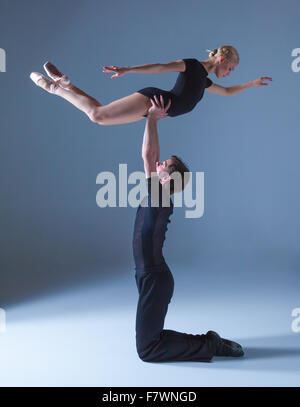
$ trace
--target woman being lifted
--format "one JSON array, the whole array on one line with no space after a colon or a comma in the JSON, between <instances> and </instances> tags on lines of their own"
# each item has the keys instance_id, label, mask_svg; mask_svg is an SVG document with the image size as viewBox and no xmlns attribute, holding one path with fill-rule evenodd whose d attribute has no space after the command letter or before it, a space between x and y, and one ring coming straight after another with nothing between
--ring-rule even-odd
<instances>
[{"instance_id":1,"label":"woman being lifted","mask_svg":"<svg viewBox=\"0 0 300 407\"><path fill-rule=\"evenodd\" d=\"M105 66L102 72L114 74L110 78L117 78L129 73L142 73L149 74L171 72L179 72L175 85L170 91L152 87L143 88L132 94L104 105L72 84L67 76L63 74L50 62L44 63L44 68L50 79L37 72L31 72L30 77L34 83L50 93L54 94L63 98L85 113L91 121L103 125L113 125L138 121L147 115L148 109L152 106L151 101L155 95L162 95L166 103L171 102L171 106L168 112L168 116L174 117L190 112L202 98L205 90L218 95L227 96L237 94L251 87L268 85L265 81L271 81L271 77L262 77L239 85L224 87L212 82L207 76L214 73L218 79L229 76L239 63L239 56L237 50L231 46L222 46L213 51L209 50L209 58L203 61L199 61L195 58L181 59L173 62L142 65L129 67Z\"/></svg>"}]
</instances>

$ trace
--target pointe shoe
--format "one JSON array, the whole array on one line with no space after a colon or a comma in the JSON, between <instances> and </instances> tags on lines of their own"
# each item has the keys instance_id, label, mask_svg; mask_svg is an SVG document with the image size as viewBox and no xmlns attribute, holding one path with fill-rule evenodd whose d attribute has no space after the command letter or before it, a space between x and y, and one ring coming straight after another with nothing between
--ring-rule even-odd
<instances>
[{"instance_id":1,"label":"pointe shoe","mask_svg":"<svg viewBox=\"0 0 300 407\"><path fill-rule=\"evenodd\" d=\"M43 75L40 73L36 72L32 72L30 75L30 79L38 86L50 93L55 93L56 90L58 86L55 82L47 78Z\"/></svg>"},{"instance_id":2,"label":"pointe shoe","mask_svg":"<svg viewBox=\"0 0 300 407\"><path fill-rule=\"evenodd\" d=\"M51 62L47 61L43 66L48 76L53 80L58 83L59 86L65 89L69 90L71 87L71 83L69 78L65 75L60 72Z\"/></svg>"}]
</instances>

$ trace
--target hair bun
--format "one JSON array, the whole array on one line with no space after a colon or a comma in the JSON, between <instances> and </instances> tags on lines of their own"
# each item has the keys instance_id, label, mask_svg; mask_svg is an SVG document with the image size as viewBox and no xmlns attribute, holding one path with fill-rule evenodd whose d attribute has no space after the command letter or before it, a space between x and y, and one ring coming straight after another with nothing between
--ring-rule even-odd
<instances>
[{"instance_id":1,"label":"hair bun","mask_svg":"<svg viewBox=\"0 0 300 407\"><path fill-rule=\"evenodd\" d=\"M239 55L236 49L232 46L224 45L225 46L221 46L218 48L213 50L207 49L207 52L209 52L209 57L212 57L218 55L222 55L226 56L227 60L233 63L238 64L239 62Z\"/></svg>"},{"instance_id":2,"label":"hair bun","mask_svg":"<svg viewBox=\"0 0 300 407\"><path fill-rule=\"evenodd\" d=\"M211 57L217 54L218 49L214 49L214 50L207 49L207 52L209 52L209 57Z\"/></svg>"}]
</instances>

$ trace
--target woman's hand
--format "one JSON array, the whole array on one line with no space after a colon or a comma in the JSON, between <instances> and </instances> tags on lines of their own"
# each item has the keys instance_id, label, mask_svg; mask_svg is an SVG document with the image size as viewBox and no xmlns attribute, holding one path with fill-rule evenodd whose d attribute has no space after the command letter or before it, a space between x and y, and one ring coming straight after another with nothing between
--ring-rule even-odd
<instances>
[{"instance_id":1,"label":"woman's hand","mask_svg":"<svg viewBox=\"0 0 300 407\"><path fill-rule=\"evenodd\" d=\"M128 68L124 67L110 66L104 66L103 68L103 72L110 73L108 72L112 72L115 74L111 76L111 79L125 75L128 71Z\"/></svg>"},{"instance_id":2,"label":"woman's hand","mask_svg":"<svg viewBox=\"0 0 300 407\"><path fill-rule=\"evenodd\" d=\"M167 111L169 108L171 104L171 98L168 103L164 108L164 102L163 97L164 96L160 95L160 100L158 100L158 96L154 95L154 100L150 98L152 105L149 109L147 113L147 117L151 117L157 120L167 117Z\"/></svg>"},{"instance_id":3,"label":"woman's hand","mask_svg":"<svg viewBox=\"0 0 300 407\"><path fill-rule=\"evenodd\" d=\"M266 80L272 81L272 78L268 77L261 77L257 79L252 81L252 86L264 86L268 85L268 83L264 83L265 79Z\"/></svg>"}]
</instances>

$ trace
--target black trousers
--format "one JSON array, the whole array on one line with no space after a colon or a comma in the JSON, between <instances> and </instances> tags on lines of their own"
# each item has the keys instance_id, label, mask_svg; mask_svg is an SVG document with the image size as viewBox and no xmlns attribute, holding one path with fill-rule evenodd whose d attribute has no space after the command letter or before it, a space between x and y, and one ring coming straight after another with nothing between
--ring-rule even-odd
<instances>
[{"instance_id":1,"label":"black trousers","mask_svg":"<svg viewBox=\"0 0 300 407\"><path fill-rule=\"evenodd\" d=\"M216 350L216 344L204 334L200 335L196 335L183 333L172 330L163 329L165 317L174 291L174 281L173 276L169 268L165 268L160 271L135 271L135 277L139 295L136 317L136 346L139 357L144 361L151 362L180 361L198 361L207 362L211 360Z\"/></svg>"}]
</instances>

